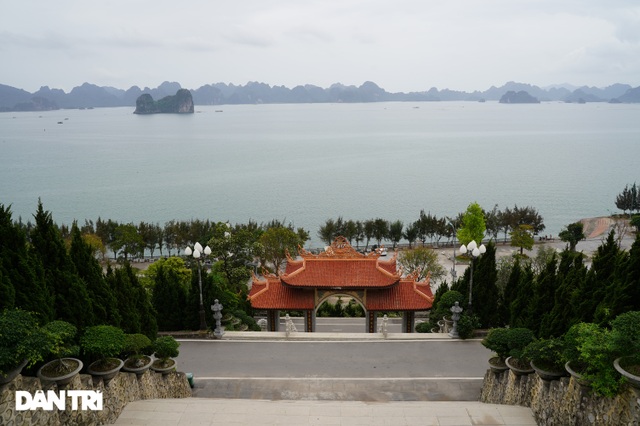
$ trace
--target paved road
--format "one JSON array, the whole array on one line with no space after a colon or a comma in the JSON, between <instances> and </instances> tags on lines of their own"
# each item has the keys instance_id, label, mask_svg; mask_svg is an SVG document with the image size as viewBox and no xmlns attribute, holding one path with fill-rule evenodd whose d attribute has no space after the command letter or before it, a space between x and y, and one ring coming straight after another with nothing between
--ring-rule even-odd
<instances>
[{"instance_id":1,"label":"paved road","mask_svg":"<svg viewBox=\"0 0 640 426\"><path fill-rule=\"evenodd\" d=\"M191 372L200 377L245 377L329 378L336 377L360 378L421 377L483 377L490 352L476 340L467 341L444 339L441 340L392 342L388 341L359 341L355 342L335 341L312 342L304 341L259 341L181 340L179 360L181 371Z\"/></svg>"},{"instance_id":2,"label":"paved road","mask_svg":"<svg viewBox=\"0 0 640 426\"><path fill-rule=\"evenodd\" d=\"M433 400L477 400L487 366L488 351L477 341L443 339L424 341L294 341L253 341L181 340L179 363L179 370L193 373L195 378L194 397L272 399L390 401Z\"/></svg>"}]
</instances>

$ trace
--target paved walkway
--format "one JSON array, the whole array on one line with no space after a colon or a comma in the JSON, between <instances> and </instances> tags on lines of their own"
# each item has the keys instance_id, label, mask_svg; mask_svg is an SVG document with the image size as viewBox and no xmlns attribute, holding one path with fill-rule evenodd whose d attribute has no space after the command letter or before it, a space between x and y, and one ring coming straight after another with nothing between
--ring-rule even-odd
<instances>
[{"instance_id":1,"label":"paved walkway","mask_svg":"<svg viewBox=\"0 0 640 426\"><path fill-rule=\"evenodd\" d=\"M151 400L131 402L125 409L115 424L120 425L193 425L241 425L245 426L256 425L390 425L396 426L405 425L537 425L529 408L516 406L485 404L478 402L395 402L377 403L353 401L282 401L188 398L187 399Z\"/></svg>"},{"instance_id":2,"label":"paved walkway","mask_svg":"<svg viewBox=\"0 0 640 426\"><path fill-rule=\"evenodd\" d=\"M299 398L285 399L272 388L277 387L277 381L261 380L252 382L255 387L249 394L241 394L242 400L230 391L222 398L161 399L138 401L128 404L117 420L115 425L190 425L350 425L536 425L535 420L530 409L526 407L486 404L475 401L442 401L438 392L428 386L416 393L415 387L426 386L403 380L391 385L398 387L397 398L390 398L387 391L383 403L376 400L375 386L371 383L372 391L363 393L362 385L368 383L368 378L358 382L358 390L349 388L349 383L343 384L345 395L337 400L306 392L300 392ZM400 341L405 340L450 339L445 335L390 333L386 337L379 333L368 334L326 333L292 333L288 338L284 332L274 333L227 332L222 339L281 340L379 340ZM325 382L309 378L304 386L326 386ZM204 383L197 384L193 395L203 392ZM233 384L228 383L226 387L217 382L218 387L233 389ZM447 386L460 386L464 379ZM443 380L437 386L445 386L447 381ZM476 387L469 382L464 387ZM264 396L272 395L271 400Z\"/></svg>"}]
</instances>

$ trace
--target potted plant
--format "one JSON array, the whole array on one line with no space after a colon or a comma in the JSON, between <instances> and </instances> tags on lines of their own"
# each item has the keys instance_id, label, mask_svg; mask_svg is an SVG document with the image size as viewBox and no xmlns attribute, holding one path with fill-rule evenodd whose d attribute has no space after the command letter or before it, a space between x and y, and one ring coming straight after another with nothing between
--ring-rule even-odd
<instances>
[{"instance_id":1,"label":"potted plant","mask_svg":"<svg viewBox=\"0 0 640 426\"><path fill-rule=\"evenodd\" d=\"M139 375L150 368L152 361L151 357L146 354L146 352L151 352L152 341L147 336L138 333L136 334L127 334L125 341L125 350L128 356L124 363L123 370L129 372L135 373Z\"/></svg>"},{"instance_id":2,"label":"potted plant","mask_svg":"<svg viewBox=\"0 0 640 426\"><path fill-rule=\"evenodd\" d=\"M509 331L507 328L494 328L489 330L488 335L481 341L482 345L494 352L497 355L489 359L489 365L491 370L495 373L499 373L508 369L505 363L505 360L508 355L509 351L507 336Z\"/></svg>"},{"instance_id":3,"label":"potted plant","mask_svg":"<svg viewBox=\"0 0 640 426\"><path fill-rule=\"evenodd\" d=\"M87 372L94 376L100 377L104 380L105 384L118 374L124 363L122 360L116 357L124 350L125 344L125 334L120 328L106 325L88 327L81 339L81 345L85 353L93 359L99 358L88 366Z\"/></svg>"},{"instance_id":4,"label":"potted plant","mask_svg":"<svg viewBox=\"0 0 640 426\"><path fill-rule=\"evenodd\" d=\"M523 357L530 360L530 365L541 379L547 381L556 380L565 375L566 371L564 367L565 362L563 357L564 343L563 339L554 338L549 339L541 339L535 340L525 347L523 353Z\"/></svg>"},{"instance_id":5,"label":"potted plant","mask_svg":"<svg viewBox=\"0 0 640 426\"><path fill-rule=\"evenodd\" d=\"M12 381L22 370L26 366L32 366L37 362L43 360L43 355L46 351L49 344L49 340L46 334L42 332L35 317L32 313L19 309L3 310L0 316L0 385Z\"/></svg>"},{"instance_id":6,"label":"potted plant","mask_svg":"<svg viewBox=\"0 0 640 426\"><path fill-rule=\"evenodd\" d=\"M579 347L581 339L580 340L579 331L582 323L578 324L575 324L567 331L563 337L563 358L565 361L565 369L574 380L577 383L581 386L586 387L590 386L590 381L584 377L584 373L586 370L586 364L580 360L580 354Z\"/></svg>"},{"instance_id":7,"label":"potted plant","mask_svg":"<svg viewBox=\"0 0 640 426\"><path fill-rule=\"evenodd\" d=\"M165 374L176 369L177 364L176 360L171 358L177 357L179 354L178 348L180 344L171 336L164 336L156 338L153 347L156 359L153 363L151 367L152 370Z\"/></svg>"},{"instance_id":8,"label":"potted plant","mask_svg":"<svg viewBox=\"0 0 640 426\"><path fill-rule=\"evenodd\" d=\"M611 397L617 395L621 380L613 364L617 356L611 341L611 331L592 323L580 323L571 328L567 334L572 334L570 338L575 346L577 355L577 362L572 359L565 364L567 370L581 386L588 386L600 396Z\"/></svg>"},{"instance_id":9,"label":"potted plant","mask_svg":"<svg viewBox=\"0 0 640 426\"><path fill-rule=\"evenodd\" d=\"M508 330L507 337L507 342L509 349L509 357L505 358L505 363L514 374L519 375L523 375L533 373L533 370L530 365L530 360L525 357L524 352L525 347L531 343L534 339L534 333L530 330L526 328L513 328Z\"/></svg>"},{"instance_id":10,"label":"potted plant","mask_svg":"<svg viewBox=\"0 0 640 426\"><path fill-rule=\"evenodd\" d=\"M65 321L57 320L49 323L43 327L43 331L49 334L51 341L49 352L55 359L45 364L38 370L37 375L41 380L55 382L59 385L66 385L80 372L83 366L82 361L73 357L78 354L79 350L78 346L73 343L78 329L73 325Z\"/></svg>"},{"instance_id":11,"label":"potted plant","mask_svg":"<svg viewBox=\"0 0 640 426\"><path fill-rule=\"evenodd\" d=\"M631 386L640 389L640 311L632 311L620 315L613 320L611 324L612 327L610 336L613 349L618 357L614 361L614 367L625 379Z\"/></svg>"}]
</instances>

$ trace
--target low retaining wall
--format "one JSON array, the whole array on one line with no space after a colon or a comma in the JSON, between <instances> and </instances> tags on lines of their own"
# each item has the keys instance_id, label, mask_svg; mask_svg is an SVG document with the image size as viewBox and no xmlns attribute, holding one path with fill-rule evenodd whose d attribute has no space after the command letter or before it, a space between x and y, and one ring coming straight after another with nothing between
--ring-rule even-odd
<instances>
[{"instance_id":1,"label":"low retaining wall","mask_svg":"<svg viewBox=\"0 0 640 426\"><path fill-rule=\"evenodd\" d=\"M191 396L191 389L184 373L175 372L164 375L149 370L139 376L132 373L121 372L106 385L100 377L95 379L89 375L77 375L69 385L60 388L54 383L41 383L39 378L19 376L11 382L0 387L0 425L51 425L56 426L79 425L97 425L114 423L126 405L130 402L137 400L163 398L185 398ZM84 390L101 391L103 396L103 409L99 411L72 410L71 404L67 403L64 411L54 408L53 412L39 409L31 411L16 411L16 391L27 391L33 395L39 390L52 390L57 392L62 389L71 390Z\"/></svg>"},{"instance_id":2,"label":"low retaining wall","mask_svg":"<svg viewBox=\"0 0 640 426\"><path fill-rule=\"evenodd\" d=\"M534 415L538 425L557 425L561 426L576 425L592 425L596 426L605 425L640 425L640 392L634 388L628 387L619 395L614 398L600 397L592 394L590 389L582 387L571 378L567 377L549 382L545 382L535 374L517 376L508 370L497 375L489 370L485 375L481 397L481 401L487 403L517 405L530 407Z\"/></svg>"}]
</instances>

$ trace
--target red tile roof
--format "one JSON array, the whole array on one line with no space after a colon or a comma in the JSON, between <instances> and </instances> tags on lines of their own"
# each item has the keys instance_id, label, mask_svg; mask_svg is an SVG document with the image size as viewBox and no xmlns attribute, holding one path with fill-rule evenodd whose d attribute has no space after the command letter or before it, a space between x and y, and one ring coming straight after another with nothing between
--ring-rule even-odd
<instances>
[{"instance_id":1,"label":"red tile roof","mask_svg":"<svg viewBox=\"0 0 640 426\"><path fill-rule=\"evenodd\" d=\"M372 291L367 291L366 304L366 309L374 311L407 311L426 310L431 309L434 297L428 280L421 283L410 280L402 280L397 285L387 289Z\"/></svg>"},{"instance_id":2,"label":"red tile roof","mask_svg":"<svg viewBox=\"0 0 640 426\"><path fill-rule=\"evenodd\" d=\"M297 289L283 286L279 279L275 278L267 278L260 282L254 277L253 285L248 296L252 307L255 309L271 309L294 310L311 310L315 309L314 291L309 289Z\"/></svg>"},{"instance_id":3,"label":"red tile roof","mask_svg":"<svg viewBox=\"0 0 640 426\"><path fill-rule=\"evenodd\" d=\"M316 258L305 258L300 264L288 265L285 271L280 277L283 283L294 287L333 288L342 288L357 289L389 287L396 284L401 277L394 269L392 273L388 264L380 265L377 258L350 259Z\"/></svg>"}]
</instances>

